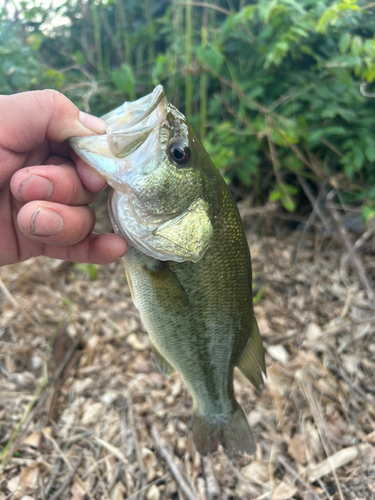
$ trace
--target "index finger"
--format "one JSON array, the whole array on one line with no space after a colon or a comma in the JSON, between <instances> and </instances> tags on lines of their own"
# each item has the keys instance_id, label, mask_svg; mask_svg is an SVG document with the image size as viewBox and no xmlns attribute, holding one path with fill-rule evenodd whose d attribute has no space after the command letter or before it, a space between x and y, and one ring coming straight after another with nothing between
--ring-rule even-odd
<instances>
[{"instance_id":1,"label":"index finger","mask_svg":"<svg viewBox=\"0 0 375 500\"><path fill-rule=\"evenodd\" d=\"M105 133L105 123L97 117L83 113L64 95L54 90L45 90L27 92L8 96L0 96L0 113L1 117L0 132L0 187L17 170L23 166L29 152L42 145L46 139L57 142L62 142L73 136L82 136Z\"/></svg>"}]
</instances>

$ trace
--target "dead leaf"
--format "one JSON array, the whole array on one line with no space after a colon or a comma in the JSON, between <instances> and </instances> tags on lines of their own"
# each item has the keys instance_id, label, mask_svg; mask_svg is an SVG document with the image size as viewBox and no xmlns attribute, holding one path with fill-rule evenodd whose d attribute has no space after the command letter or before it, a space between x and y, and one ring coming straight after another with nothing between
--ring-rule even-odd
<instances>
[{"instance_id":1,"label":"dead leaf","mask_svg":"<svg viewBox=\"0 0 375 500\"><path fill-rule=\"evenodd\" d=\"M126 492L126 488L124 484L121 482L117 482L119 483L116 483L112 491L110 496L111 500L123 500Z\"/></svg>"},{"instance_id":2,"label":"dead leaf","mask_svg":"<svg viewBox=\"0 0 375 500\"><path fill-rule=\"evenodd\" d=\"M287 500L294 496L297 492L298 491L296 487L287 483L283 481L273 490L272 495L272 500Z\"/></svg>"},{"instance_id":3,"label":"dead leaf","mask_svg":"<svg viewBox=\"0 0 375 500\"><path fill-rule=\"evenodd\" d=\"M112 480L116 469L117 463L116 458L111 454L110 454L106 456L104 460L106 467L107 480L109 484Z\"/></svg>"},{"instance_id":4,"label":"dead leaf","mask_svg":"<svg viewBox=\"0 0 375 500\"><path fill-rule=\"evenodd\" d=\"M289 359L289 355L287 351L283 345L279 344L280 345L275 345L269 346L266 348L269 355L275 360L283 364L287 363Z\"/></svg>"},{"instance_id":5,"label":"dead leaf","mask_svg":"<svg viewBox=\"0 0 375 500\"><path fill-rule=\"evenodd\" d=\"M148 489L147 496L147 500L159 500L160 498L160 492L157 486L154 484Z\"/></svg>"},{"instance_id":6,"label":"dead leaf","mask_svg":"<svg viewBox=\"0 0 375 500\"><path fill-rule=\"evenodd\" d=\"M140 355L137 355L134 361L131 366L131 370L135 372L136 373L150 373L151 370L152 372L152 368L150 363L142 354L138 354Z\"/></svg>"},{"instance_id":7,"label":"dead leaf","mask_svg":"<svg viewBox=\"0 0 375 500\"><path fill-rule=\"evenodd\" d=\"M71 490L72 496L71 495L71 500L84 500L86 493L85 489L84 489L78 481L75 481L72 486Z\"/></svg>"},{"instance_id":8,"label":"dead leaf","mask_svg":"<svg viewBox=\"0 0 375 500\"><path fill-rule=\"evenodd\" d=\"M295 434L290 440L288 448L288 452L298 463L305 464L307 460L306 457L306 445L305 436L301 434Z\"/></svg>"},{"instance_id":9,"label":"dead leaf","mask_svg":"<svg viewBox=\"0 0 375 500\"><path fill-rule=\"evenodd\" d=\"M20 475L17 475L10 479L7 483L7 488L10 492L14 494L15 493L20 489Z\"/></svg>"},{"instance_id":10,"label":"dead leaf","mask_svg":"<svg viewBox=\"0 0 375 500\"><path fill-rule=\"evenodd\" d=\"M103 409L103 405L101 403L97 402L89 402L89 401L85 403L84 408L84 412L82 416L82 420L81 421L82 425L86 425L93 424L98 421L98 419Z\"/></svg>"},{"instance_id":11,"label":"dead leaf","mask_svg":"<svg viewBox=\"0 0 375 500\"><path fill-rule=\"evenodd\" d=\"M42 442L43 436L41 432L34 432L30 434L25 438L24 438L21 444L25 446L28 446L36 450L39 450L41 446Z\"/></svg>"},{"instance_id":12,"label":"dead leaf","mask_svg":"<svg viewBox=\"0 0 375 500\"><path fill-rule=\"evenodd\" d=\"M24 468L21 472L20 477L20 485L23 491L29 490L33 490L37 487L38 483L39 475L39 464L35 462L29 466Z\"/></svg>"},{"instance_id":13,"label":"dead leaf","mask_svg":"<svg viewBox=\"0 0 375 500\"><path fill-rule=\"evenodd\" d=\"M261 461L255 461L241 469L241 473L244 477L255 484L263 485L269 481L269 476L268 463Z\"/></svg>"},{"instance_id":14,"label":"dead leaf","mask_svg":"<svg viewBox=\"0 0 375 500\"><path fill-rule=\"evenodd\" d=\"M312 322L308 324L306 328L304 333L306 339L308 343L313 344L322 336L322 330L318 324Z\"/></svg>"},{"instance_id":15,"label":"dead leaf","mask_svg":"<svg viewBox=\"0 0 375 500\"><path fill-rule=\"evenodd\" d=\"M129 345L134 349L140 351L141 351L145 350L148 346L140 341L138 337L135 333L131 333L127 338L126 340Z\"/></svg>"}]
</instances>

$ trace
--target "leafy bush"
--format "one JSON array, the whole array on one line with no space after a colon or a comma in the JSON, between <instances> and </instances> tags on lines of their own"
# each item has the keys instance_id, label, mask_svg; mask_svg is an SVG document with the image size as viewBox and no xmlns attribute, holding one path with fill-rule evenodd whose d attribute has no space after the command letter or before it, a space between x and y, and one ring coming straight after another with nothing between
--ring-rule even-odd
<instances>
[{"instance_id":1,"label":"leafy bush","mask_svg":"<svg viewBox=\"0 0 375 500\"><path fill-rule=\"evenodd\" d=\"M186 113L216 164L228 182L256 189L259 201L281 200L287 210L295 210L299 202L298 176L306 177L313 189L326 180L346 192L349 203L362 203L364 218L372 218L375 210L375 100L369 96L375 80L375 7L360 0L262 0L225 2L221 0L208 7L207 3L191 5L175 0L171 3L164 0L137 2L133 0L111 0L85 3L68 1L53 12L37 7L29 8L26 1L16 23L9 12L2 13L0 43L0 83L2 92L7 93L46 85L59 88L83 108L100 115L126 99L133 99L151 91L154 85L161 83L165 86L169 100ZM65 22L54 28L52 22L58 15Z\"/></svg>"}]
</instances>

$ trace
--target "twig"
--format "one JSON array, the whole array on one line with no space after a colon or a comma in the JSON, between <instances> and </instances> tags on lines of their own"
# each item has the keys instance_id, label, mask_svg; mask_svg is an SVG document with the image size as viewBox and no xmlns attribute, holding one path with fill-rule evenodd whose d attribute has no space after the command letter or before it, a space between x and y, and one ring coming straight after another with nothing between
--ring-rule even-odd
<instances>
[{"instance_id":1,"label":"twig","mask_svg":"<svg viewBox=\"0 0 375 500\"><path fill-rule=\"evenodd\" d=\"M198 499L191 490L186 483L177 467L171 454L162 443L158 431L154 425L151 430L152 435L159 450L159 452L162 457L167 463L173 476L178 484L183 494L190 500L198 500Z\"/></svg>"},{"instance_id":2,"label":"twig","mask_svg":"<svg viewBox=\"0 0 375 500\"><path fill-rule=\"evenodd\" d=\"M146 476L146 470L144 466L143 459L139 445L136 431L133 413L133 405L132 400L129 394L127 398L128 420L132 433L133 441L137 459L140 471L140 488L138 484L137 491L134 493L141 496L138 498L142 498L142 493Z\"/></svg>"},{"instance_id":3,"label":"twig","mask_svg":"<svg viewBox=\"0 0 375 500\"><path fill-rule=\"evenodd\" d=\"M366 90L365 90L368 84L367 82L362 82L360 86L360 92L364 97L371 98L375 98L375 93L367 93ZM375 6L375 2L373 5Z\"/></svg>"},{"instance_id":4,"label":"twig","mask_svg":"<svg viewBox=\"0 0 375 500\"><path fill-rule=\"evenodd\" d=\"M206 481L206 487L208 500L220 500L220 488L215 477L212 467L211 461L209 457L203 457L203 465Z\"/></svg>"},{"instance_id":5,"label":"twig","mask_svg":"<svg viewBox=\"0 0 375 500\"><path fill-rule=\"evenodd\" d=\"M60 365L51 379L49 385L33 408L33 409L29 411L27 417L18 430L17 435L9 446L5 448L2 454L3 458L3 461L0 468L5 468L9 459L14 453L36 413L43 405L49 396L56 382L59 378L67 365L82 339L84 333L82 332L66 354ZM32 403L36 402L36 398Z\"/></svg>"},{"instance_id":6,"label":"twig","mask_svg":"<svg viewBox=\"0 0 375 500\"><path fill-rule=\"evenodd\" d=\"M94 439L103 447L118 459L125 465L128 466L128 460L120 450L121 449L117 448L109 443L95 436L94 435Z\"/></svg>"},{"instance_id":7,"label":"twig","mask_svg":"<svg viewBox=\"0 0 375 500\"><path fill-rule=\"evenodd\" d=\"M182 2L182 5L188 5L200 7L205 8L209 8L218 11L227 15L230 16L233 14L228 10L216 5L204 2Z\"/></svg>"},{"instance_id":8,"label":"twig","mask_svg":"<svg viewBox=\"0 0 375 500\"><path fill-rule=\"evenodd\" d=\"M337 473L336 468L337 468L332 456L336 456L337 454L332 455L328 447L328 440L326 435L326 431L322 414L310 386L306 385L304 379L300 377L299 381L305 394L307 400L319 434L321 442L323 446L327 458L324 462L328 470L325 474L332 473L335 482L337 487L340 498L340 500L344 500L343 492ZM321 475L314 478L309 474L309 479L312 483Z\"/></svg>"},{"instance_id":9,"label":"twig","mask_svg":"<svg viewBox=\"0 0 375 500\"><path fill-rule=\"evenodd\" d=\"M117 482L119 476L122 470L122 464L119 460L119 462L117 462L116 468L113 476L109 484L107 489L108 493L112 493L111 492Z\"/></svg>"},{"instance_id":10,"label":"twig","mask_svg":"<svg viewBox=\"0 0 375 500\"><path fill-rule=\"evenodd\" d=\"M133 494L126 498L126 500L132 500L136 498L140 493L143 493L147 491L151 486L155 484L155 485L159 484L165 480L168 477L169 473L169 472L163 476L151 482L144 486Z\"/></svg>"},{"instance_id":11,"label":"twig","mask_svg":"<svg viewBox=\"0 0 375 500\"><path fill-rule=\"evenodd\" d=\"M343 157L344 155L338 148L338 147L331 143L331 142L324 138L322 138L321 141L324 144L334 152L340 157Z\"/></svg>"},{"instance_id":12,"label":"twig","mask_svg":"<svg viewBox=\"0 0 375 500\"><path fill-rule=\"evenodd\" d=\"M45 496L49 496L48 495L53 486L54 482L60 471L62 461L61 457L59 457L55 465L52 473L48 482L47 486L45 487L44 494Z\"/></svg>"},{"instance_id":13,"label":"twig","mask_svg":"<svg viewBox=\"0 0 375 500\"><path fill-rule=\"evenodd\" d=\"M313 223L320 208L319 206L325 194L325 182L321 188L319 192L318 197L315 201L313 205L313 209L303 230L300 238L298 243L294 259L295 262L297 262L299 253L301 249L307 232ZM305 186L304 192L306 188L311 195L312 201L314 198L311 193L305 180L302 176L298 176L298 179L302 187L303 183ZM324 225L324 220L320 217L323 222ZM327 225L329 223L326 221ZM328 228L329 231L329 225Z\"/></svg>"},{"instance_id":14,"label":"twig","mask_svg":"<svg viewBox=\"0 0 375 500\"><path fill-rule=\"evenodd\" d=\"M18 308L18 304L17 302L11 294L1 279L0 277L0 287L3 292L5 296L8 300L13 306L13 307L17 309Z\"/></svg>"},{"instance_id":15,"label":"twig","mask_svg":"<svg viewBox=\"0 0 375 500\"><path fill-rule=\"evenodd\" d=\"M375 7L375 2L371 3L362 7L360 7L360 10L365 10L370 9L374 7Z\"/></svg>"},{"instance_id":16,"label":"twig","mask_svg":"<svg viewBox=\"0 0 375 500\"><path fill-rule=\"evenodd\" d=\"M284 468L286 470L293 476L293 480L299 482L305 489L310 491L316 500L321 500L321 498L309 485L305 480L300 477L299 476L293 468L281 457L276 454L275 453L275 458ZM262 441L263 440L258 439L262 447L267 453L271 454L271 450L267 444Z\"/></svg>"},{"instance_id":17,"label":"twig","mask_svg":"<svg viewBox=\"0 0 375 500\"><path fill-rule=\"evenodd\" d=\"M353 245L350 240L349 236L346 229L342 223L341 219L337 210L328 204L327 207L330 211L336 223L339 230L340 235L344 243L348 250L352 255L352 261L356 268L360 279L366 291L369 300L374 306L375 299L375 295L373 290L367 277L362 263L360 259L356 254L355 248L353 251ZM336 194L335 190L332 190L328 195L326 199L330 201Z\"/></svg>"},{"instance_id":18,"label":"twig","mask_svg":"<svg viewBox=\"0 0 375 500\"><path fill-rule=\"evenodd\" d=\"M61 497L60 496L65 490L73 480L76 473L83 461L83 455L81 455L70 473L66 479L60 487L49 499L50 500L57 500Z\"/></svg>"},{"instance_id":19,"label":"twig","mask_svg":"<svg viewBox=\"0 0 375 500\"><path fill-rule=\"evenodd\" d=\"M302 162L303 163L311 170L315 173L318 178L321 179L324 177L324 170L321 170L319 166L314 162L311 161L311 159L307 159L301 151L296 145L289 142L288 143L289 147Z\"/></svg>"},{"instance_id":20,"label":"twig","mask_svg":"<svg viewBox=\"0 0 375 500\"><path fill-rule=\"evenodd\" d=\"M370 228L365 231L362 235L355 243L352 248L344 258L341 265L345 266L347 265L357 250L359 250L364 243L368 239L374 234L375 230L375 224L372 225L374 226Z\"/></svg>"},{"instance_id":21,"label":"twig","mask_svg":"<svg viewBox=\"0 0 375 500\"><path fill-rule=\"evenodd\" d=\"M327 220L319 206L318 201L314 196L311 191L311 190L303 176L298 175L297 178L302 188L310 202L313 208L319 216L323 223L326 230L330 232L331 228ZM318 200L321 193L322 191L322 196L323 198L324 191L322 187L321 191L318 196Z\"/></svg>"}]
</instances>

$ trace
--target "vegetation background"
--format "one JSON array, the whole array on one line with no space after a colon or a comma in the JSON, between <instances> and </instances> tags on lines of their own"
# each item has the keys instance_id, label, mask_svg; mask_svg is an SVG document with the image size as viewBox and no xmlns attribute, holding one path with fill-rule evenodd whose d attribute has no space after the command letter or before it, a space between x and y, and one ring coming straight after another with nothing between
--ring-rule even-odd
<instances>
[{"instance_id":1,"label":"vegetation background","mask_svg":"<svg viewBox=\"0 0 375 500\"><path fill-rule=\"evenodd\" d=\"M222 451L209 458L201 458L193 446L190 429L193 401L177 373L167 380L153 364L148 338L132 300L120 261L104 267L38 258L0 269L0 500L147 500L266 500L369 500L375 498L375 256L375 3L370 0L213 0L188 2L180 0L66 0L25 2L6 0L0 14L0 92L5 94L49 87L59 89L84 110L100 116L123 102L148 94L159 82L165 86L168 99L187 115L238 202L252 252L255 313L266 352L267 378L261 395L235 370L235 395L246 412L257 443L256 455L232 462ZM95 205L98 232L110 230L103 194Z\"/></svg>"},{"instance_id":2,"label":"vegetation background","mask_svg":"<svg viewBox=\"0 0 375 500\"><path fill-rule=\"evenodd\" d=\"M308 184L316 193L323 181L342 192L346 202L361 207L363 222L369 221L375 213L375 100L370 87L375 80L375 4L364 0L220 0L188 3L181 0L115 0L79 1L67 0L54 3L7 1L0 15L0 92L5 94L48 87L62 91L84 110L101 115L126 100L132 100L148 93L159 83L164 85L169 100L185 113L199 135L217 167L240 196L253 192L256 204L280 200L287 211L293 212L307 201L300 191L301 177L308 179Z\"/></svg>"}]
</instances>

